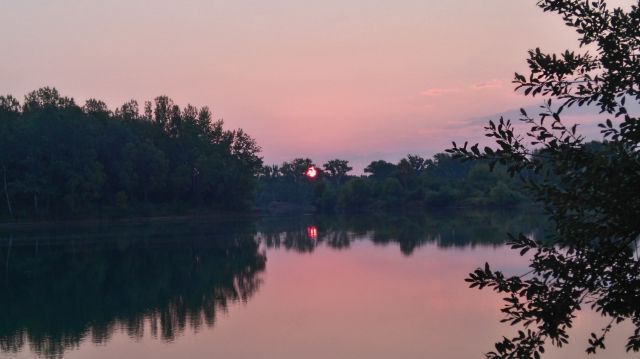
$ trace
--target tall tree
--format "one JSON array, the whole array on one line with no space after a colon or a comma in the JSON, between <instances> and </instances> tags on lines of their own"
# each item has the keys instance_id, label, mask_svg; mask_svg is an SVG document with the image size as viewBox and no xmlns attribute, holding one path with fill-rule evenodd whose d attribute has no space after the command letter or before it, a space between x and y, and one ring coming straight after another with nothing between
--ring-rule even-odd
<instances>
[{"instance_id":1,"label":"tall tree","mask_svg":"<svg viewBox=\"0 0 640 359\"><path fill-rule=\"evenodd\" d=\"M604 348L605 337L613 326L625 321L631 322L633 328L626 345L627 351L640 351L640 266L637 249L640 232L637 216L640 211L640 120L626 109L625 102L640 102L640 8L635 4L628 12L619 8L609 9L605 1L559 0L541 0L536 3L541 9L561 15L567 26L574 28L580 36L580 45L595 49L593 54L568 51L558 55L536 49L529 52L529 76L515 74L516 87L529 96L541 95L547 97L539 115L533 116L521 109L521 120L530 125L530 131L525 135L518 134L510 120L490 121L486 128L487 136L495 139L498 148L454 145L450 152L461 158L486 160L507 165L511 175L522 175L525 186L544 207L554 227L547 240L526 238L523 234L512 236L509 243L523 255L529 251L535 252L530 261L531 271L525 275L507 276L499 271L493 271L488 264L472 273L467 280L472 287L489 287L506 296L503 311L507 322L526 327L516 336L496 343L495 350L486 355L490 358L510 358L539 357L547 340L558 347L568 342L567 330L572 326L577 311L587 305L611 320L608 325L589 339L588 354ZM601 126L604 142L598 146L587 144L575 125L569 127L561 119L561 112L568 107L596 105L603 115ZM529 172L537 172L539 176L529 176Z\"/></svg>"},{"instance_id":2,"label":"tall tree","mask_svg":"<svg viewBox=\"0 0 640 359\"><path fill-rule=\"evenodd\" d=\"M347 160L333 159L323 164L324 173L331 179L336 183L342 183L348 174L353 168L349 166L349 162Z\"/></svg>"},{"instance_id":3,"label":"tall tree","mask_svg":"<svg viewBox=\"0 0 640 359\"><path fill-rule=\"evenodd\" d=\"M20 115L20 105L17 99L10 95L6 96L0 96L0 138L4 139L0 143L0 169L1 173L3 197L6 204L7 211L10 217L13 217L13 209L9 185L11 176L8 172L9 169L16 166L13 162L17 160L16 144L14 134L16 122Z\"/></svg>"},{"instance_id":4,"label":"tall tree","mask_svg":"<svg viewBox=\"0 0 640 359\"><path fill-rule=\"evenodd\" d=\"M426 168L429 163L426 159L418 155L414 155L410 154L406 157L409 164L410 164L416 175L418 175Z\"/></svg>"},{"instance_id":5,"label":"tall tree","mask_svg":"<svg viewBox=\"0 0 640 359\"><path fill-rule=\"evenodd\" d=\"M364 172L370 174L372 178L376 179L383 180L390 176L396 169L396 165L383 160L379 160L373 161L364 169Z\"/></svg>"}]
</instances>

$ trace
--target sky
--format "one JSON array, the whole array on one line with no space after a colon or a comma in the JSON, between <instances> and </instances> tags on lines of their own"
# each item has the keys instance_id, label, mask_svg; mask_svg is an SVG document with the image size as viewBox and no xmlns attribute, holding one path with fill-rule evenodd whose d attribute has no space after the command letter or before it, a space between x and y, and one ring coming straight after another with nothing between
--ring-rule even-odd
<instances>
[{"instance_id":1,"label":"sky","mask_svg":"<svg viewBox=\"0 0 640 359\"><path fill-rule=\"evenodd\" d=\"M27 92L50 85L82 105L87 98L99 98L114 108L132 99L142 102L165 94L181 105L209 106L228 128L242 128L258 141L266 164L277 163L297 157L308 157L320 164L331 158L348 159L357 170L376 159L396 161L410 153L430 156L445 149L451 141L482 140L482 120L523 107L540 104L540 99L531 99L514 92L511 82L514 72L526 72L527 50L537 47L554 52L576 47L578 36L556 15L542 12L532 0L308 0L238 0L230 1L208 0L0 0L0 14L0 92L22 98ZM616 0L609 4L627 6L634 0Z\"/></svg>"}]
</instances>

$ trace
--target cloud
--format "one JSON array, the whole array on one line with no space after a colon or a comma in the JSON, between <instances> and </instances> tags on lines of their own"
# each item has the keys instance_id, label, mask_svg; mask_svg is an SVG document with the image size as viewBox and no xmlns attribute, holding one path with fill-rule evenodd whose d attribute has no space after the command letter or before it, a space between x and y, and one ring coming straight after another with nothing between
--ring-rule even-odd
<instances>
[{"instance_id":1,"label":"cloud","mask_svg":"<svg viewBox=\"0 0 640 359\"><path fill-rule=\"evenodd\" d=\"M478 90L493 89L497 89L505 87L506 83L505 80L493 79L485 82L470 85L466 87L460 88L456 88L452 87L448 88L431 88L420 92L421 96L429 97L433 97L445 95L455 93L466 92Z\"/></svg>"},{"instance_id":2,"label":"cloud","mask_svg":"<svg viewBox=\"0 0 640 359\"><path fill-rule=\"evenodd\" d=\"M456 88L433 88L420 92L421 97L422 96L431 97L435 96L439 96L452 93L459 92L460 90Z\"/></svg>"},{"instance_id":3,"label":"cloud","mask_svg":"<svg viewBox=\"0 0 640 359\"><path fill-rule=\"evenodd\" d=\"M471 88L476 90L489 89L493 89L500 88L504 87L505 83L505 81L497 79L493 79L485 82L472 85Z\"/></svg>"}]
</instances>

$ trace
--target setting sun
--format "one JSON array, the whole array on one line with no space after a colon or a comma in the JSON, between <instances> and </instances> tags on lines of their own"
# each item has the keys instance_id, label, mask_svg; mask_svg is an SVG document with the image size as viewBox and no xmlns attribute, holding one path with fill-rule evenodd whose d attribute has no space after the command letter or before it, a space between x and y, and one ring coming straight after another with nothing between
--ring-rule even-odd
<instances>
[{"instance_id":1,"label":"setting sun","mask_svg":"<svg viewBox=\"0 0 640 359\"><path fill-rule=\"evenodd\" d=\"M309 167L305 173L305 174L308 178L312 179L316 177L318 173L316 168L314 166L310 166L312 167Z\"/></svg>"},{"instance_id":2,"label":"setting sun","mask_svg":"<svg viewBox=\"0 0 640 359\"><path fill-rule=\"evenodd\" d=\"M0 1L0 92L0 330L0 359L204 358L352 359L469 358L578 358L597 352L598 359L630 358L640 352L640 226L636 218L640 210L640 0L408 0L242 1L202 0Z\"/></svg>"}]
</instances>

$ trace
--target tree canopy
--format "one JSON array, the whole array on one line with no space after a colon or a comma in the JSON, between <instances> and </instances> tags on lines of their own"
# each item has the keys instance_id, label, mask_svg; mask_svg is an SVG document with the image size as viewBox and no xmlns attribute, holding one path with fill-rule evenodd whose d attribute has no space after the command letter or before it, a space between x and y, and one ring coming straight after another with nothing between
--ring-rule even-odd
<instances>
[{"instance_id":1,"label":"tree canopy","mask_svg":"<svg viewBox=\"0 0 640 359\"><path fill-rule=\"evenodd\" d=\"M429 159L411 153L396 163L379 160L372 161L364 170L366 175L357 176L349 173L352 169L347 160L333 159L323 164L323 170L318 170L318 176L311 179L303 175L310 166L315 166L311 159L298 158L280 165L265 166L261 171L257 201L259 207L273 209L273 204L280 203L277 208L298 211L302 208L309 211L318 210L325 212L372 212L396 210L415 210L435 208L474 207L512 207L529 202L527 197L523 195L520 183L509 176L503 166L491 172L487 163L461 163L448 154L440 153Z\"/></svg>"},{"instance_id":2,"label":"tree canopy","mask_svg":"<svg viewBox=\"0 0 640 359\"><path fill-rule=\"evenodd\" d=\"M191 105L181 108L166 96L159 96L152 102L146 102L142 113L137 102L133 100L112 111L101 100L91 99L82 106L77 105L73 99L62 95L54 88L45 87L29 93L21 104L12 96L0 96L0 176L3 206L10 217L59 214L75 214L108 209L119 211L135 208L156 208L167 205L177 209L181 206L229 209L247 208L253 204L256 176L262 166L259 147L254 140L242 130L225 130L222 120L214 121L208 107L198 108Z\"/></svg>"},{"instance_id":3,"label":"tree canopy","mask_svg":"<svg viewBox=\"0 0 640 359\"><path fill-rule=\"evenodd\" d=\"M640 121L624 107L628 101L640 102L640 9L637 4L627 11L620 8L610 9L605 1L541 0L536 3L545 11L559 14L568 26L575 29L580 36L580 46L592 49L593 53L566 51L560 54L548 54L539 49L529 51L529 76L515 74L516 89L528 96L541 96L545 98L539 114L530 114L523 109L520 120L531 127L526 134L520 134L510 120L489 121L485 135L495 140L497 147L459 146L455 142L449 151L459 158L484 160L505 165L513 176L535 171L539 176L521 176L525 187L544 208L554 226L546 239L535 239L520 235L511 236L510 245L521 253L534 252L529 257L531 271L527 274L510 276L492 270L489 263L473 272L467 280L472 287L488 287L505 295L504 322L525 327L515 337L502 339L486 357L493 358L540 357L548 340L557 347L568 343L568 334L578 311L587 305L609 319L610 323L588 339L587 353L605 348L605 339L612 326L629 320L633 327L626 345L627 351L640 351L640 264L638 256L638 241L640 233L637 217L640 212ZM561 116L563 110L573 106L597 106L600 110L603 142L595 145L587 142L575 126L566 125Z\"/></svg>"}]
</instances>

